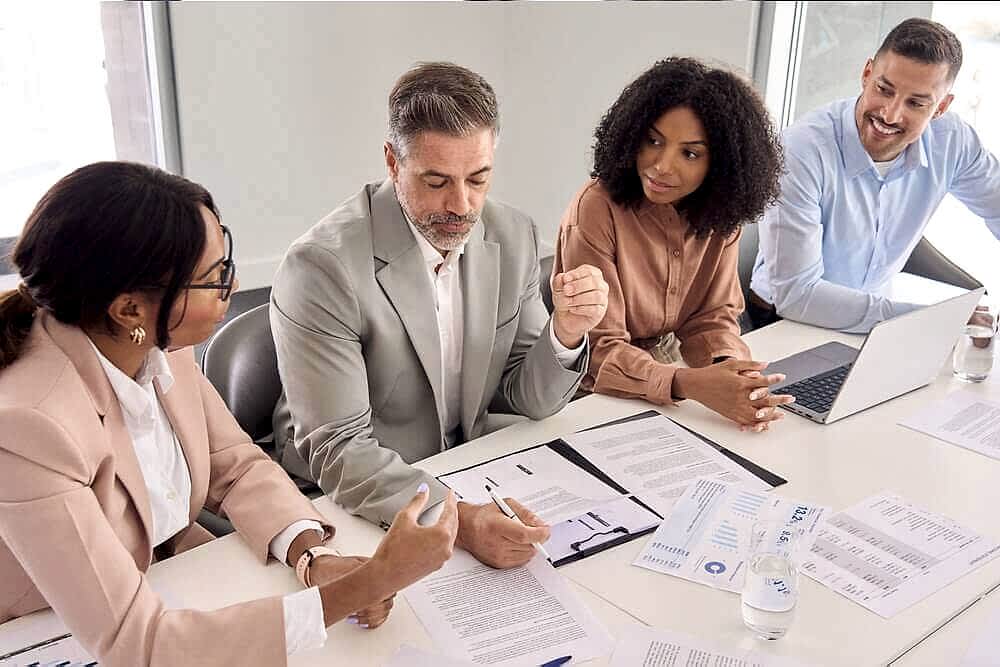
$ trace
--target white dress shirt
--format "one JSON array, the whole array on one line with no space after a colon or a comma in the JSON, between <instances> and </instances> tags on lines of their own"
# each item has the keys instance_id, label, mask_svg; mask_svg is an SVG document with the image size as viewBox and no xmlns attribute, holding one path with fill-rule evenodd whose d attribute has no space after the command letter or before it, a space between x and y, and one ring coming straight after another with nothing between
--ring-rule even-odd
<instances>
[{"instance_id":1,"label":"white dress shirt","mask_svg":"<svg viewBox=\"0 0 1000 667\"><path fill-rule=\"evenodd\" d=\"M411 231L416 239L425 262L433 290L441 351L442 369L441 377L444 402L444 412L441 419L445 434L446 444L450 447L458 441L459 434L461 403L461 371L463 358L464 306L459 261L464 251L464 244L443 257L411 222L404 212ZM555 335L553 328L549 327L551 344L558 360L567 369L573 366L585 348L585 341L572 350L565 347Z\"/></svg>"},{"instance_id":2,"label":"white dress shirt","mask_svg":"<svg viewBox=\"0 0 1000 667\"><path fill-rule=\"evenodd\" d=\"M180 444L156 393L153 382L157 381L164 395L172 388L174 380L164 352L158 348L151 349L134 381L93 347L117 397L147 488L151 509L153 546L159 546L189 525L191 486L190 472ZM287 654L322 646L327 637L318 587L312 587L283 597L283 605ZM322 527L315 520L300 520L290 525L272 540L269 546L270 554L285 563L291 542L304 530L312 529L322 534Z\"/></svg>"},{"instance_id":3,"label":"white dress shirt","mask_svg":"<svg viewBox=\"0 0 1000 667\"><path fill-rule=\"evenodd\" d=\"M442 367L441 375L444 404L444 413L441 418L445 433L445 444L450 447L457 443L460 435L461 387L461 373L463 354L464 308L459 261L464 251L464 244L443 257L412 223L404 210L404 215L422 253L433 290L441 351ZM567 349L558 339L550 325L550 340L558 361L567 369L573 366L585 348L586 339L575 349ZM435 524L445 508L442 501L424 509L417 521L422 525Z\"/></svg>"}]
</instances>

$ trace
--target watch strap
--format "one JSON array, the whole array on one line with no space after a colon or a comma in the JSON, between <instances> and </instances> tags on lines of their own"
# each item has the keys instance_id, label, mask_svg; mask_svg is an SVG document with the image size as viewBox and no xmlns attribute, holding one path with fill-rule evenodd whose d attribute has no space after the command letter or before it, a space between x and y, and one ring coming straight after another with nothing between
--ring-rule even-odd
<instances>
[{"instance_id":1,"label":"watch strap","mask_svg":"<svg viewBox=\"0 0 1000 667\"><path fill-rule=\"evenodd\" d=\"M326 546L318 545L305 550L298 559L295 566L295 573L298 580L304 587L308 588L312 585L309 576L309 571L312 561L318 557L324 555L339 555L336 551Z\"/></svg>"}]
</instances>

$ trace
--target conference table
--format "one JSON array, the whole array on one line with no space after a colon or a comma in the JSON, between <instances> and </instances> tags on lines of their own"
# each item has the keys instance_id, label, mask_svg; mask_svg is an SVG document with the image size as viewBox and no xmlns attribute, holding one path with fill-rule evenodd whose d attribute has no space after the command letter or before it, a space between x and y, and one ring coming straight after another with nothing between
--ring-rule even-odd
<instances>
[{"instance_id":1,"label":"conference table","mask_svg":"<svg viewBox=\"0 0 1000 667\"><path fill-rule=\"evenodd\" d=\"M803 575L795 620L785 638L770 642L758 640L742 625L739 596L631 565L649 537L644 537L559 568L580 597L615 637L632 624L679 632L736 651L754 650L817 665L955 665L991 610L1000 609L1000 593L968 606L1000 582L1000 558L989 562L887 620ZM899 426L898 422L960 387L1000 398L1000 381L970 385L953 378L948 363L933 384L829 425L820 425L789 413L766 433L740 432L737 426L692 401L656 410L788 480L772 493L841 510L879 492L890 491L923 508L948 517L993 540L1000 540L1000 461ZM169 605L211 609L262 596L281 594L299 589L290 568L274 562L262 567L237 535L230 535L152 566L148 577ZM572 402L561 412L542 421L523 421L418 463L432 474L442 474L651 408L647 402L592 395ZM292 656L289 665L383 665L403 643L433 651L433 643L401 595L389 619L381 628L369 632L341 622L330 628L324 647ZM784 321L752 332L745 337L756 359L777 359L832 339L859 347L863 338ZM347 513L325 497L315 504L338 528L334 544L342 553L371 555L383 534L379 528ZM44 611L0 625L0 653L59 633L62 628L52 612ZM606 665L609 657L589 664Z\"/></svg>"}]
</instances>

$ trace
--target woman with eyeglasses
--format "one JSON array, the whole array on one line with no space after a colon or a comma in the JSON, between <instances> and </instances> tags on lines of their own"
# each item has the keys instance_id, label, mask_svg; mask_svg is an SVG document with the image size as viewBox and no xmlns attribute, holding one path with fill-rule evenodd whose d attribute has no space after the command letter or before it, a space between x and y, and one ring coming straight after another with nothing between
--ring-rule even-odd
<instances>
[{"instance_id":1,"label":"woman with eyeglasses","mask_svg":"<svg viewBox=\"0 0 1000 667\"><path fill-rule=\"evenodd\" d=\"M324 643L326 626L343 619L371 629L385 621L397 591L437 568L451 555L457 526L455 500L451 496L437 525L422 527L415 522L427 499L426 489L417 489L414 499L398 516L372 558L341 557L322 545L334 531L278 466L245 435L194 361L191 346L206 340L226 313L231 292L238 286L229 231L221 225L211 195L199 185L154 168L123 162L102 162L80 168L57 182L34 208L12 254L23 283L0 297L0 623L49 606L102 666L217 664L286 665L286 655ZM212 611L168 610L150 587L144 572L156 561L212 539L194 520L203 507L227 516L263 564L270 555L294 567L305 590Z\"/></svg>"}]
</instances>

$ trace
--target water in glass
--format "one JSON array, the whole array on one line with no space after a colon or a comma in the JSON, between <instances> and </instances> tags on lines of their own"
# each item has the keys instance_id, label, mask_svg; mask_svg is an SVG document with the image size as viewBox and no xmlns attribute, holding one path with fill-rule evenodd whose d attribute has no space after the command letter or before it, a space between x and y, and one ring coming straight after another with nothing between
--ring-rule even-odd
<instances>
[{"instance_id":1,"label":"water in glass","mask_svg":"<svg viewBox=\"0 0 1000 667\"><path fill-rule=\"evenodd\" d=\"M953 360L953 366L954 374L960 379L971 382L981 382L987 378L993 366L995 329L990 326L970 325L966 326L954 349Z\"/></svg>"},{"instance_id":2,"label":"water in glass","mask_svg":"<svg viewBox=\"0 0 1000 667\"><path fill-rule=\"evenodd\" d=\"M760 638L772 640L784 636L793 620L798 596L798 574L796 560L803 536L802 528L784 522L764 520L752 523L749 536L749 554L744 585L741 597L741 608L744 624Z\"/></svg>"},{"instance_id":3,"label":"water in glass","mask_svg":"<svg viewBox=\"0 0 1000 667\"><path fill-rule=\"evenodd\" d=\"M798 593L797 569L789 557L780 554L758 553L750 559L741 598L742 614L745 625L763 639L778 639L785 634L793 620Z\"/></svg>"}]
</instances>

